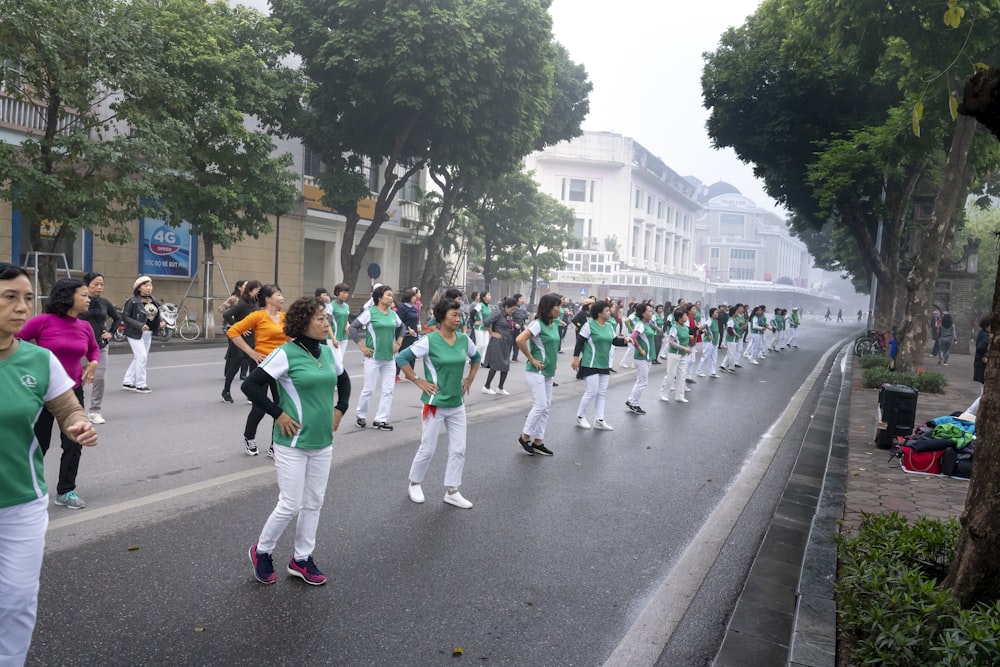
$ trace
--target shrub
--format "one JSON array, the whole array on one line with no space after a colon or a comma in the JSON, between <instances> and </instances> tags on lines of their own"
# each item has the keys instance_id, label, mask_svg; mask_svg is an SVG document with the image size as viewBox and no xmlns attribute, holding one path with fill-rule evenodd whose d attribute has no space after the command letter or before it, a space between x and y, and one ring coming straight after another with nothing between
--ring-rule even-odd
<instances>
[{"instance_id":1,"label":"shrub","mask_svg":"<svg viewBox=\"0 0 1000 667\"><path fill-rule=\"evenodd\" d=\"M888 368L889 360L885 354L873 354L860 357L860 364L863 369L876 368Z\"/></svg>"},{"instance_id":2,"label":"shrub","mask_svg":"<svg viewBox=\"0 0 1000 667\"><path fill-rule=\"evenodd\" d=\"M942 393L947 383L947 379L940 373L922 371L914 372L892 371L882 365L864 369L862 380L863 386L870 388L879 388L883 383L897 384L909 386L922 393Z\"/></svg>"},{"instance_id":3,"label":"shrub","mask_svg":"<svg viewBox=\"0 0 1000 667\"><path fill-rule=\"evenodd\" d=\"M948 591L937 587L937 580L943 576L956 549L960 528L956 520L920 519L911 523L894 512L880 515L864 515L858 532L837 537L841 567L836 589L840 627L852 665L879 665L883 667L986 665L1000 663L1000 604L980 605L968 610L960 609Z\"/></svg>"}]
</instances>

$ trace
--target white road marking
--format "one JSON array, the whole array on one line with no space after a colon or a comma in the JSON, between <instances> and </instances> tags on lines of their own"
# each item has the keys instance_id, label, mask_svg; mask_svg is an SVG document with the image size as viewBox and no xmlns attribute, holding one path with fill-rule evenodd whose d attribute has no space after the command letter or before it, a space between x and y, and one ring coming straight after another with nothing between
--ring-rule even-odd
<instances>
[{"instance_id":1,"label":"white road marking","mask_svg":"<svg viewBox=\"0 0 1000 667\"><path fill-rule=\"evenodd\" d=\"M833 346L822 356L783 412L756 444L727 492L676 562L605 663L604 667L633 667L655 665L700 588L736 523L769 467L782 440L799 414L805 400L823 374L822 370L829 356L837 352L849 339L844 339Z\"/></svg>"}]
</instances>

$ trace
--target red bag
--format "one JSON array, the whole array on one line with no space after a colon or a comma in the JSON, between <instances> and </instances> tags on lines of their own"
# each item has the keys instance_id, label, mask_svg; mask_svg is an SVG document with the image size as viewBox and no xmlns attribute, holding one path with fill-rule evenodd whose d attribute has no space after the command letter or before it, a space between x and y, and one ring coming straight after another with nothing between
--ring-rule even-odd
<instances>
[{"instance_id":1,"label":"red bag","mask_svg":"<svg viewBox=\"0 0 1000 667\"><path fill-rule=\"evenodd\" d=\"M937 475L941 474L941 461L944 451L940 450L921 452L916 451L911 447L903 445L898 447L901 453L901 461L904 469L910 472L933 474Z\"/></svg>"}]
</instances>

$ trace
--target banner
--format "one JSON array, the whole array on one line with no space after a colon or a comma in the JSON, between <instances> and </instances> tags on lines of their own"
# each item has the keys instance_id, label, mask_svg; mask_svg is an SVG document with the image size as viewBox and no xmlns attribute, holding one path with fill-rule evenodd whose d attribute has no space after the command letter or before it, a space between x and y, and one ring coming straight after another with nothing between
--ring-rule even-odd
<instances>
[{"instance_id":1,"label":"banner","mask_svg":"<svg viewBox=\"0 0 1000 667\"><path fill-rule=\"evenodd\" d=\"M191 232L191 225L185 221L176 227L167 224L162 218L140 218L140 246L139 271L140 275L162 276L192 277L197 268L197 240Z\"/></svg>"}]
</instances>

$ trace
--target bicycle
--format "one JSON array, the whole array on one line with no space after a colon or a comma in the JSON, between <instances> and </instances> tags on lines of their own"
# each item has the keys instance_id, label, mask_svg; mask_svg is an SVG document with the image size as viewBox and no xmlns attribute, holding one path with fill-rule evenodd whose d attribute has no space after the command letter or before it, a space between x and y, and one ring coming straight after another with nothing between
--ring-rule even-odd
<instances>
[{"instance_id":1,"label":"bicycle","mask_svg":"<svg viewBox=\"0 0 1000 667\"><path fill-rule=\"evenodd\" d=\"M194 317L190 315L189 311L185 309L184 314L184 318L176 325L176 329L181 338L188 341L197 339L201 334L201 328L196 321Z\"/></svg>"},{"instance_id":2,"label":"bicycle","mask_svg":"<svg viewBox=\"0 0 1000 667\"><path fill-rule=\"evenodd\" d=\"M875 330L869 330L865 335L856 339L854 345L854 354L857 356L863 356L866 354L871 354L886 347L887 333ZM874 346L875 350L870 349Z\"/></svg>"}]
</instances>

